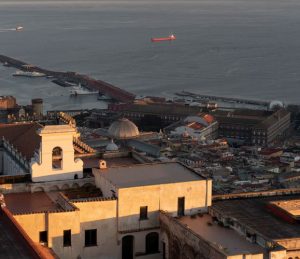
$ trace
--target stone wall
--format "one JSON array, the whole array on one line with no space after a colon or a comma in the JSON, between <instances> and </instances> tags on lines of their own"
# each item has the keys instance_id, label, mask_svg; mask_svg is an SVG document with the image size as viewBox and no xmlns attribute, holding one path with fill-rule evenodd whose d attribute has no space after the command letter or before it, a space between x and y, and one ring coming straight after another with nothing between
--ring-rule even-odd
<instances>
[{"instance_id":1,"label":"stone wall","mask_svg":"<svg viewBox=\"0 0 300 259\"><path fill-rule=\"evenodd\" d=\"M165 237L162 241L166 243L167 254L166 258L169 259L175 258L182 259L210 259L212 258L217 259L222 259L227 258L226 254L222 252L219 248L203 239L198 235L191 230L187 228L183 225L167 214L162 211L159 216L160 220L162 236Z\"/></svg>"},{"instance_id":2,"label":"stone wall","mask_svg":"<svg viewBox=\"0 0 300 259\"><path fill-rule=\"evenodd\" d=\"M213 201L224 200L236 199L245 198L266 197L273 196L292 195L296 194L300 194L300 188L290 188L288 189L279 189L266 191L256 192L235 193L229 194L225 194L213 195L212 198Z\"/></svg>"},{"instance_id":3,"label":"stone wall","mask_svg":"<svg viewBox=\"0 0 300 259\"><path fill-rule=\"evenodd\" d=\"M60 181L49 182L37 183L26 183L4 184L0 184L0 193L6 194L10 193L31 192L46 191L44 192L54 191L65 190L71 188L77 188L88 184L90 185L94 185L94 178L85 178L81 179L72 180Z\"/></svg>"}]
</instances>

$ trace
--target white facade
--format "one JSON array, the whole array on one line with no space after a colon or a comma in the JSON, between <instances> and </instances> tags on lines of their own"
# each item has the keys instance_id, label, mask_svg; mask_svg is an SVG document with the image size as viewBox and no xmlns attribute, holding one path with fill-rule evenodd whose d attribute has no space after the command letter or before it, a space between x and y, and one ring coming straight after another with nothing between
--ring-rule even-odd
<instances>
[{"instance_id":1,"label":"white facade","mask_svg":"<svg viewBox=\"0 0 300 259\"><path fill-rule=\"evenodd\" d=\"M68 125L52 125L50 126L46 126L40 130L39 134L41 137L41 141L40 148L38 154L35 159L32 160L31 165L31 169L32 181L35 182L61 180L74 179L83 178L83 161L80 159L75 159L74 155L73 138L79 137L76 129ZM53 165L53 152L56 148L61 149L61 159L60 159L61 166L55 167Z\"/></svg>"}]
</instances>

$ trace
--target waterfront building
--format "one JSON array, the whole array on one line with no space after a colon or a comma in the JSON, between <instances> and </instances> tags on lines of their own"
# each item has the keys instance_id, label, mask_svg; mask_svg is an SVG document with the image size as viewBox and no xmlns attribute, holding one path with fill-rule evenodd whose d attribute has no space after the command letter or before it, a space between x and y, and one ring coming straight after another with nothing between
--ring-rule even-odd
<instances>
[{"instance_id":1,"label":"waterfront building","mask_svg":"<svg viewBox=\"0 0 300 259\"><path fill-rule=\"evenodd\" d=\"M215 118L211 115L203 113L192 116L188 116L182 120L177 122L173 123L164 129L165 133L171 137L175 137L180 138L186 136L199 140L214 139L218 136L218 123Z\"/></svg>"},{"instance_id":2,"label":"waterfront building","mask_svg":"<svg viewBox=\"0 0 300 259\"><path fill-rule=\"evenodd\" d=\"M290 112L282 108L275 111L263 111L253 110L239 109L227 111L223 110L218 110L213 113L219 123L219 137L223 137L231 140L238 143L242 144L255 145L266 146L275 140L281 135L289 128L290 124Z\"/></svg>"}]
</instances>

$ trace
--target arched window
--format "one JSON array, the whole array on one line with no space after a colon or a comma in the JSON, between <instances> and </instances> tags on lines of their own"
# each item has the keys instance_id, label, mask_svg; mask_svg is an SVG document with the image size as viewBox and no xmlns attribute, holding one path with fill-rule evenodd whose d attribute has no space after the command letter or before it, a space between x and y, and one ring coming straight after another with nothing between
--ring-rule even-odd
<instances>
[{"instance_id":1,"label":"arched window","mask_svg":"<svg viewBox=\"0 0 300 259\"><path fill-rule=\"evenodd\" d=\"M150 254L159 252L159 237L158 233L154 232L152 232L146 235L146 254Z\"/></svg>"},{"instance_id":2,"label":"arched window","mask_svg":"<svg viewBox=\"0 0 300 259\"><path fill-rule=\"evenodd\" d=\"M53 147L52 154L52 168L55 169L62 169L63 156L63 152L61 148L59 147L55 147L54 149Z\"/></svg>"}]
</instances>

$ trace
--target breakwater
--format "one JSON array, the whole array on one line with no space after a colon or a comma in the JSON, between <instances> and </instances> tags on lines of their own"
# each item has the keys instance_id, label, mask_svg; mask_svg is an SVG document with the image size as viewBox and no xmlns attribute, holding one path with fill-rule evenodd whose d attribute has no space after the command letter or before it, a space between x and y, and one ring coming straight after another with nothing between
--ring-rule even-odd
<instances>
[{"instance_id":1,"label":"breakwater","mask_svg":"<svg viewBox=\"0 0 300 259\"><path fill-rule=\"evenodd\" d=\"M27 63L4 55L0 55L0 62L7 66L11 66L23 71L36 72L42 73L47 76L55 78L59 80L70 82L77 84L80 84L90 90L95 90L102 94L120 102L129 103L135 99L135 95L125 90L103 81L92 78L86 75L84 75L74 72L62 72L49 70Z\"/></svg>"}]
</instances>

